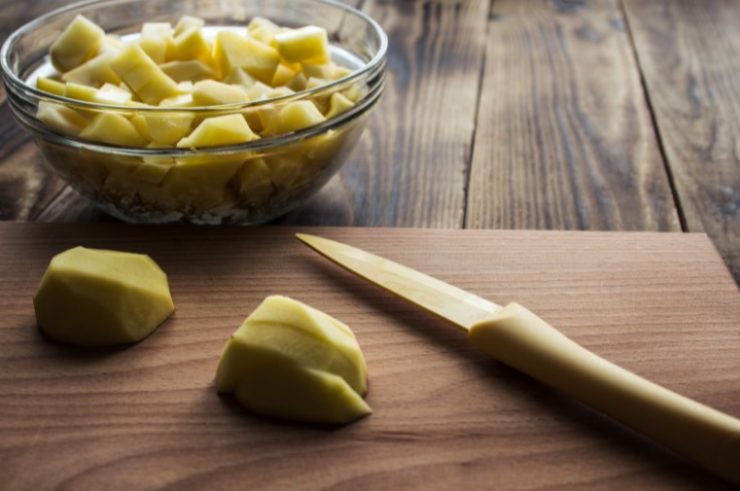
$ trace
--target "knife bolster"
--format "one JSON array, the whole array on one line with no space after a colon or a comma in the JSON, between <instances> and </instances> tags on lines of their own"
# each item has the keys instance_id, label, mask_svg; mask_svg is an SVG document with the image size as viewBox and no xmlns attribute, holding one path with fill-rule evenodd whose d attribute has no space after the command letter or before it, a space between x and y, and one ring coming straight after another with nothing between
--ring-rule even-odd
<instances>
[{"instance_id":1,"label":"knife bolster","mask_svg":"<svg viewBox=\"0 0 740 491\"><path fill-rule=\"evenodd\" d=\"M504 363L574 397L637 430L674 451L694 461L731 482L740 482L740 420L680 395L617 366L580 346L523 306L510 302L490 319L473 325L469 332L470 341L477 348Z\"/></svg>"}]
</instances>

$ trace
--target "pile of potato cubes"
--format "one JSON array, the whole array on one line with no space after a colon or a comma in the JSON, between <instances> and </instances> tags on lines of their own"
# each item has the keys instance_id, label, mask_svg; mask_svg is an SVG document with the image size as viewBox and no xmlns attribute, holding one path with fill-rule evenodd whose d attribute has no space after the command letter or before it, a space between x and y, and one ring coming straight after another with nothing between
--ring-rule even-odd
<instances>
[{"instance_id":1,"label":"pile of potato cubes","mask_svg":"<svg viewBox=\"0 0 740 491\"><path fill-rule=\"evenodd\" d=\"M332 93L281 104L263 104L252 111L205 117L187 111L159 112L135 111L138 107L183 108L231 105L270 99L321 86L349 75L351 70L331 62L326 30L319 27L283 28L264 18L253 18L244 34L227 27L206 31L204 20L190 16L183 16L174 27L168 22L144 23L138 36L126 43L115 35L108 35L97 25L83 16L77 16L52 45L50 51L51 62L58 73L36 79L37 89L81 101L110 105L131 107L131 112L111 111L88 111L56 103L40 102L37 117L58 132L112 145L155 148L200 148L243 143L264 137L285 134L318 124L353 107L363 94L358 85L344 86Z\"/></svg>"}]
</instances>

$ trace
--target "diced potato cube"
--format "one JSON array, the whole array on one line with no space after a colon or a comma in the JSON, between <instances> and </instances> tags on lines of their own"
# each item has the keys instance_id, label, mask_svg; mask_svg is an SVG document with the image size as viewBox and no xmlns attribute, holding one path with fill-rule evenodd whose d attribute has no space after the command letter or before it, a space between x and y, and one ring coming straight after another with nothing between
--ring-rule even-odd
<instances>
[{"instance_id":1,"label":"diced potato cube","mask_svg":"<svg viewBox=\"0 0 740 491\"><path fill-rule=\"evenodd\" d=\"M327 80L319 78L311 77L307 79L306 84L306 89L312 89L320 87L327 84L328 82Z\"/></svg>"},{"instance_id":2,"label":"diced potato cube","mask_svg":"<svg viewBox=\"0 0 740 491\"><path fill-rule=\"evenodd\" d=\"M82 138L114 145L141 147L145 146L147 143L137 130L133 123L123 116L119 114L105 112L98 114L93 120L79 135Z\"/></svg>"},{"instance_id":3,"label":"diced potato cube","mask_svg":"<svg viewBox=\"0 0 740 491\"><path fill-rule=\"evenodd\" d=\"M276 87L269 90L265 95L269 98L277 98L286 96L294 94L296 92L291 89L287 87Z\"/></svg>"},{"instance_id":4,"label":"diced potato cube","mask_svg":"<svg viewBox=\"0 0 740 491\"><path fill-rule=\"evenodd\" d=\"M244 159L237 155L229 159L229 155L222 158L201 159L197 158L186 158L178 159L177 164L170 169L162 184L162 188L167 195L176 196L181 206L197 210L204 210L212 208L222 203L226 196L226 184L236 173L243 163Z\"/></svg>"},{"instance_id":5,"label":"diced potato cube","mask_svg":"<svg viewBox=\"0 0 740 491\"><path fill-rule=\"evenodd\" d=\"M179 113L172 113L161 115L149 115L145 116L150 137L153 143L174 145L183 138L188 135L191 129L191 124L194 118L193 114L187 113L183 114Z\"/></svg>"},{"instance_id":6,"label":"diced potato cube","mask_svg":"<svg viewBox=\"0 0 740 491\"><path fill-rule=\"evenodd\" d=\"M61 133L71 135L78 135L84 129L87 124L87 120L79 113L73 109L63 105L44 101L40 101L38 106L37 115L38 119L51 128Z\"/></svg>"},{"instance_id":7,"label":"diced potato cube","mask_svg":"<svg viewBox=\"0 0 740 491\"><path fill-rule=\"evenodd\" d=\"M94 56L103 42L105 35L104 30L82 15L78 15L66 28L51 46L50 49L51 60L53 64L59 71L64 72L73 69Z\"/></svg>"},{"instance_id":8,"label":"diced potato cube","mask_svg":"<svg viewBox=\"0 0 740 491\"><path fill-rule=\"evenodd\" d=\"M66 89L65 84L56 80L44 77L39 77L36 82L36 87L40 90L53 94L61 96L65 96L65 91Z\"/></svg>"},{"instance_id":9,"label":"diced potato cube","mask_svg":"<svg viewBox=\"0 0 740 491\"><path fill-rule=\"evenodd\" d=\"M294 71L286 65L281 63L277 67L272 80L270 84L274 87L287 85L296 75L296 72Z\"/></svg>"},{"instance_id":10,"label":"diced potato cube","mask_svg":"<svg viewBox=\"0 0 740 491\"><path fill-rule=\"evenodd\" d=\"M280 120L278 124L278 132L283 133L292 132L315 125L324 121L325 118L318 109L313 102L304 100L288 103L280 110Z\"/></svg>"},{"instance_id":11,"label":"diced potato cube","mask_svg":"<svg viewBox=\"0 0 740 491\"><path fill-rule=\"evenodd\" d=\"M145 161L136 168L133 173L133 176L142 181L154 184L158 184L162 182L168 173L173 167L174 163L158 163Z\"/></svg>"},{"instance_id":12,"label":"diced potato cube","mask_svg":"<svg viewBox=\"0 0 740 491\"><path fill-rule=\"evenodd\" d=\"M251 101L261 100L267 98L268 92L273 89L270 86L258 81L247 89L247 94Z\"/></svg>"},{"instance_id":13,"label":"diced potato cube","mask_svg":"<svg viewBox=\"0 0 740 491\"><path fill-rule=\"evenodd\" d=\"M242 68L237 67L232 69L222 80L222 82L233 85L240 85L246 87L250 87L255 84L254 78L250 75Z\"/></svg>"},{"instance_id":14,"label":"diced potato cube","mask_svg":"<svg viewBox=\"0 0 740 491\"><path fill-rule=\"evenodd\" d=\"M200 148L243 143L259 139L259 136L254 133L241 115L235 114L208 118L204 119L192 133L178 142L177 147L182 148Z\"/></svg>"},{"instance_id":15,"label":"diced potato cube","mask_svg":"<svg viewBox=\"0 0 740 491\"><path fill-rule=\"evenodd\" d=\"M239 86L226 84L212 80L205 80L196 83L192 93L193 101L196 106L209 106L246 102L250 101L246 91Z\"/></svg>"},{"instance_id":16,"label":"diced potato cube","mask_svg":"<svg viewBox=\"0 0 740 491\"><path fill-rule=\"evenodd\" d=\"M113 34L109 34L104 37L103 42L99 48L98 47L97 55L106 54L115 54L119 52L125 47L125 45L118 35Z\"/></svg>"},{"instance_id":17,"label":"diced potato cube","mask_svg":"<svg viewBox=\"0 0 740 491\"><path fill-rule=\"evenodd\" d=\"M336 65L332 63L322 64L318 64L302 63L301 66L302 71L307 78L331 79L336 69Z\"/></svg>"},{"instance_id":18,"label":"diced potato cube","mask_svg":"<svg viewBox=\"0 0 740 491\"><path fill-rule=\"evenodd\" d=\"M150 136L148 126L145 117L141 114L135 114L129 118L129 119L141 136L146 140L152 141Z\"/></svg>"},{"instance_id":19,"label":"diced potato cube","mask_svg":"<svg viewBox=\"0 0 740 491\"><path fill-rule=\"evenodd\" d=\"M194 16L184 15L179 20L175 28L174 35L177 36L183 32L193 27L197 28L201 28L205 25L205 21L202 19Z\"/></svg>"},{"instance_id":20,"label":"diced potato cube","mask_svg":"<svg viewBox=\"0 0 740 491\"><path fill-rule=\"evenodd\" d=\"M174 96L180 93L176 83L162 71L138 45L132 44L112 59L110 63L112 68L118 75L144 103L156 105L163 99Z\"/></svg>"},{"instance_id":21,"label":"diced potato cube","mask_svg":"<svg viewBox=\"0 0 740 491\"><path fill-rule=\"evenodd\" d=\"M301 72L296 75L286 86L291 89L297 92L301 91L306 89L307 77Z\"/></svg>"},{"instance_id":22,"label":"diced potato cube","mask_svg":"<svg viewBox=\"0 0 740 491\"><path fill-rule=\"evenodd\" d=\"M65 97L78 100L89 102L95 102L98 90L96 88L85 85L78 84L70 82L66 84L65 89Z\"/></svg>"},{"instance_id":23,"label":"diced potato cube","mask_svg":"<svg viewBox=\"0 0 740 491\"><path fill-rule=\"evenodd\" d=\"M117 85L121 83L121 79L110 66L110 61L113 56L109 53L103 53L73 69L63 74L61 77L63 81L98 87L105 83L109 83Z\"/></svg>"},{"instance_id":24,"label":"diced potato cube","mask_svg":"<svg viewBox=\"0 0 740 491\"><path fill-rule=\"evenodd\" d=\"M94 100L103 104L122 105L132 100L132 95L129 91L122 89L118 86L106 83L98 90Z\"/></svg>"},{"instance_id":25,"label":"diced potato cube","mask_svg":"<svg viewBox=\"0 0 740 491\"><path fill-rule=\"evenodd\" d=\"M191 93L194 89L194 83L191 81L183 81L178 83L178 89L184 93Z\"/></svg>"},{"instance_id":26,"label":"diced potato cube","mask_svg":"<svg viewBox=\"0 0 740 491\"><path fill-rule=\"evenodd\" d=\"M192 27L177 35L174 39L175 53L175 59L180 60L199 60L208 64L212 64L211 47L203 35L199 27Z\"/></svg>"},{"instance_id":27,"label":"diced potato cube","mask_svg":"<svg viewBox=\"0 0 740 491\"><path fill-rule=\"evenodd\" d=\"M160 102L159 106L164 107L182 108L194 106L193 98L191 93L187 93L164 99Z\"/></svg>"},{"instance_id":28,"label":"diced potato cube","mask_svg":"<svg viewBox=\"0 0 740 491\"><path fill-rule=\"evenodd\" d=\"M273 135L278 133L278 127L280 119L280 107L272 104L257 108L256 112L259 119L259 126L262 130L261 132L265 135Z\"/></svg>"},{"instance_id":29,"label":"diced potato cube","mask_svg":"<svg viewBox=\"0 0 740 491\"><path fill-rule=\"evenodd\" d=\"M356 103L365 95L366 91L356 84L354 84L349 87L341 92L346 98Z\"/></svg>"},{"instance_id":30,"label":"diced potato cube","mask_svg":"<svg viewBox=\"0 0 740 491\"><path fill-rule=\"evenodd\" d=\"M144 51L155 63L159 64L164 63L167 55L168 36L158 35L143 35L137 41L139 45Z\"/></svg>"},{"instance_id":31,"label":"diced potato cube","mask_svg":"<svg viewBox=\"0 0 740 491\"><path fill-rule=\"evenodd\" d=\"M277 49L281 57L289 62L298 62L312 64L324 64L329 62L330 58L327 33L325 29L315 26L306 26L301 28L290 30L276 34L275 38L277 45Z\"/></svg>"},{"instance_id":32,"label":"diced potato cube","mask_svg":"<svg viewBox=\"0 0 740 491\"><path fill-rule=\"evenodd\" d=\"M335 67L335 68L331 77L330 78L337 80L348 76L352 74L354 72L353 71L347 68L343 67Z\"/></svg>"},{"instance_id":33,"label":"diced potato cube","mask_svg":"<svg viewBox=\"0 0 740 491\"><path fill-rule=\"evenodd\" d=\"M350 100L340 93L333 93L330 99L330 106L329 110L326 115L327 120L328 119L343 113L352 108L355 104Z\"/></svg>"},{"instance_id":34,"label":"diced potato cube","mask_svg":"<svg viewBox=\"0 0 740 491\"><path fill-rule=\"evenodd\" d=\"M238 172L240 191L240 195L242 200L254 206L260 206L267 202L274 189L271 177L271 172L264 159L260 158L247 160Z\"/></svg>"},{"instance_id":35,"label":"diced potato cube","mask_svg":"<svg viewBox=\"0 0 740 491\"><path fill-rule=\"evenodd\" d=\"M215 78L216 74L211 66L199 60L187 60L185 61L171 61L160 66L164 73L177 82L189 81L194 82L204 79L210 79Z\"/></svg>"},{"instance_id":36,"label":"diced potato cube","mask_svg":"<svg viewBox=\"0 0 740 491\"><path fill-rule=\"evenodd\" d=\"M265 157L265 161L270 170L271 179L276 187L281 191L290 190L301 175L302 169L302 159L282 154Z\"/></svg>"},{"instance_id":37,"label":"diced potato cube","mask_svg":"<svg viewBox=\"0 0 740 491\"><path fill-rule=\"evenodd\" d=\"M229 73L234 68L242 68L258 80L267 84L271 82L280 60L280 56L275 49L251 38L241 36L235 32L227 31L222 31L217 34L214 49L214 58L221 74Z\"/></svg>"},{"instance_id":38,"label":"diced potato cube","mask_svg":"<svg viewBox=\"0 0 740 491\"><path fill-rule=\"evenodd\" d=\"M267 45L272 45L274 41L274 36L281 31L280 27L267 19L260 17L254 17L248 26L248 34L253 38Z\"/></svg>"}]
</instances>

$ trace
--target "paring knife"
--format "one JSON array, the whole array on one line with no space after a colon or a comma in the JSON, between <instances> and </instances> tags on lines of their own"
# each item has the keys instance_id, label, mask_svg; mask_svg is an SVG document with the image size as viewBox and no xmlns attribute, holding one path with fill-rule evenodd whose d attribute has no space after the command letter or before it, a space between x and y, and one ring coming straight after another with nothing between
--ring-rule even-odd
<instances>
[{"instance_id":1,"label":"paring knife","mask_svg":"<svg viewBox=\"0 0 740 491\"><path fill-rule=\"evenodd\" d=\"M578 399L596 409L639 431L668 448L696 462L717 475L735 483L740 483L740 420L671 391L607 361L577 344L526 308L516 303L501 306L412 269L353 247L328 239L306 234L296 234L297 238L327 258L363 278L453 323L467 332L471 343L477 348L504 363Z\"/></svg>"}]
</instances>

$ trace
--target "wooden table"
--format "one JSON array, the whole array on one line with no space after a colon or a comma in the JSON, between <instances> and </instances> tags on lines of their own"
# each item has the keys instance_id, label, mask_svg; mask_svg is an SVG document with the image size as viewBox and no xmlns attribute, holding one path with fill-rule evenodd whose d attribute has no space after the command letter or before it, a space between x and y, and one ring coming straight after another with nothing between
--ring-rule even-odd
<instances>
[{"instance_id":1,"label":"wooden table","mask_svg":"<svg viewBox=\"0 0 740 491\"><path fill-rule=\"evenodd\" d=\"M400 1L362 0L354 2L380 22L390 37L387 90L362 141L339 175L306 206L280 219L279 223L329 225L593 230L704 231L712 238L736 279L740 280L740 53L740 2L733 0L549 0L450 0ZM42 165L41 155L2 104L0 108L0 220L71 221L111 220L80 198ZM65 0L25 1L0 0L1 36L34 17L62 4Z\"/></svg>"}]
</instances>

